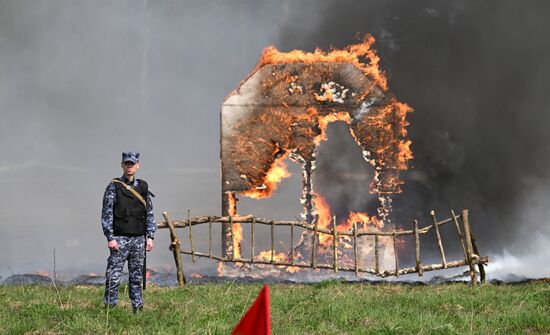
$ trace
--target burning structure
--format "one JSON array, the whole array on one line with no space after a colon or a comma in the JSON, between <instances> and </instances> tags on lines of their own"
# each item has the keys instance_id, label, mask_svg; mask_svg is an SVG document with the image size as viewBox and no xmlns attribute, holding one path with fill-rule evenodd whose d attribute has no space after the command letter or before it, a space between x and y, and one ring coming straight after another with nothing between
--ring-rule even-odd
<instances>
[{"instance_id":1,"label":"burning structure","mask_svg":"<svg viewBox=\"0 0 550 335\"><path fill-rule=\"evenodd\" d=\"M373 167L374 175L368 191L378 196L379 204L377 213L349 213L348 217L339 219L336 226L339 231L349 231L354 223L379 229L390 222L391 196L401 192L400 171L407 169L407 161L413 157L410 148L411 141L407 137L407 114L413 110L407 105L400 102L388 91L387 80L378 67L379 58L372 48L374 37L368 36L360 43L348 46L344 50L318 51L311 53L296 51L281 53L272 46L265 49L256 67L224 101L221 114L222 216L237 216L236 200L239 195L257 199L269 197L282 179L289 175L283 161L288 158L301 166L303 189L301 201L304 207L303 217L306 223L322 228L329 228L332 218L329 208L322 196L313 192L312 172L315 168L316 150L320 142L326 139L326 128L329 123L337 121L345 122L357 144L361 147L364 159ZM222 251L227 257L240 256L240 241L240 225L227 223L222 230Z\"/></svg>"},{"instance_id":2,"label":"burning structure","mask_svg":"<svg viewBox=\"0 0 550 335\"><path fill-rule=\"evenodd\" d=\"M437 220L435 210L431 212L432 225L420 228L416 219L412 230L395 230L390 219L392 196L401 192L400 172L407 169L407 162L413 157L410 148L411 142L407 137L407 115L413 109L399 101L388 91L386 78L378 68L379 59L371 47L375 40L368 35L361 43L327 53L317 50L312 53L297 51L282 53L272 47L266 48L255 69L224 101L221 112L222 216L189 217L183 221L173 221L164 213L166 222L158 226L170 228L172 242L171 247L178 271L178 281L181 287L185 281L181 264L181 254L218 260L218 275L240 276L244 265L272 265L291 274L302 268L331 270L373 274L382 277L417 273L421 277L424 272L469 265L472 284L476 283L476 263L480 269L480 278L484 280L483 264L488 263L488 257L480 256L468 219L468 209L457 215L453 212L451 218ZM374 174L368 191L376 196L379 202L375 213L349 211L346 216L337 219L322 195L314 192L312 176L315 166L318 144L327 138L326 129L330 122L343 121L361 150L364 159L372 166ZM302 172L302 202L304 209L302 221L274 221L251 216L242 216L237 213L237 195L258 199L270 197L282 179L289 176L284 160L288 158L299 164ZM455 227L464 257L460 260L448 261L439 229L443 225L452 223ZM439 264L421 264L420 236L434 232L441 259ZM415 253L415 267L400 267L397 249L406 236L414 237ZM271 227L271 249L255 253L255 224ZM208 253L194 249L192 233L193 226L208 224ZM290 227L290 249L286 252L275 252L274 228L284 226ZM221 256L214 255L212 245L212 222L221 224L222 241ZM245 223L250 225L249 257L242 257L243 230L241 226ZM182 249L175 227L189 228L189 250ZM302 229L299 244L294 245L294 228ZM226 271L225 262L235 265Z\"/></svg>"}]
</instances>

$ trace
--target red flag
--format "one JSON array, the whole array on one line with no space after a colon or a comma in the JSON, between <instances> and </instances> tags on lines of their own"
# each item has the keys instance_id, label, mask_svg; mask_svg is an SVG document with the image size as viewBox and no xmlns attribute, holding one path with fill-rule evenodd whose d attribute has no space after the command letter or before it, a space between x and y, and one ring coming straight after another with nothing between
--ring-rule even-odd
<instances>
[{"instance_id":1,"label":"red flag","mask_svg":"<svg viewBox=\"0 0 550 335\"><path fill-rule=\"evenodd\" d=\"M252 305L240 321L233 331L231 335L271 335L270 310L270 302L269 287L265 285Z\"/></svg>"}]
</instances>

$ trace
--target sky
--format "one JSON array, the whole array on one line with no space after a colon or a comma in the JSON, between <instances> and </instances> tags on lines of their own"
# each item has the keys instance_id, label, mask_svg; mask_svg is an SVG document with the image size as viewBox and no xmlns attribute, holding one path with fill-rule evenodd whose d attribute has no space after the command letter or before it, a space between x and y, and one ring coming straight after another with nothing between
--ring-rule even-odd
<instances>
[{"instance_id":1,"label":"sky","mask_svg":"<svg viewBox=\"0 0 550 335\"><path fill-rule=\"evenodd\" d=\"M546 137L550 128L550 46L548 42L550 6L546 1L403 1L324 1L180 0L138 1L0 0L0 212L0 275L53 270L54 259L58 272L103 273L108 250L100 228L101 197L110 179L120 175L120 152L131 149L142 153L140 177L147 180L153 193L156 218L160 221L165 210L174 218L184 218L189 208L192 216L220 214L219 125L221 106L225 98L254 67L264 47L275 45L280 51L343 48L367 33L373 34L391 92L414 109L408 129L414 157L404 175L403 193L393 198L396 225L406 228L415 217L428 225L431 208L444 217L452 210L468 208L481 251L495 261L494 272L514 272L531 276L550 276L539 263L550 255L550 144ZM346 127L336 124L329 126L329 139L321 145L315 182L330 198L368 208L369 168L353 145ZM240 200L239 212L274 218L293 218L300 215L300 169L290 165L293 176L283 183L274 198L263 201ZM148 264L164 267L172 265L167 231L160 230ZM193 265L187 260L189 271L208 272L216 266L205 261Z\"/></svg>"}]
</instances>

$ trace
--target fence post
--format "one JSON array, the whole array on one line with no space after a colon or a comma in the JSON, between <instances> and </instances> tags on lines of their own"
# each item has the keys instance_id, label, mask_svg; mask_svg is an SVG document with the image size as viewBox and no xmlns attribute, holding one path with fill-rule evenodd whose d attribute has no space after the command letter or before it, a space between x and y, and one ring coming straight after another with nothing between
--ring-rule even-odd
<instances>
[{"instance_id":1,"label":"fence post","mask_svg":"<svg viewBox=\"0 0 550 335\"><path fill-rule=\"evenodd\" d=\"M317 216L315 223L313 232L312 245L312 254L311 265L313 269L316 269L316 246L318 223L319 217Z\"/></svg>"},{"instance_id":2,"label":"fence post","mask_svg":"<svg viewBox=\"0 0 550 335\"><path fill-rule=\"evenodd\" d=\"M469 214L467 209L463 209L462 216L464 228L464 233L466 241L468 261L471 283L473 287L477 286L477 273L475 267L473 256L473 250L471 232L469 222L468 214Z\"/></svg>"},{"instance_id":3,"label":"fence post","mask_svg":"<svg viewBox=\"0 0 550 335\"><path fill-rule=\"evenodd\" d=\"M212 256L212 223L209 216L208 220L209 218L209 257L211 260Z\"/></svg>"},{"instance_id":4,"label":"fence post","mask_svg":"<svg viewBox=\"0 0 550 335\"><path fill-rule=\"evenodd\" d=\"M486 274L485 272L483 263L479 262L478 265L478 267L480 275L480 282L483 284L485 284L486 280ZM479 256L481 256L480 255L476 242L476 238L474 233L470 230L470 234L472 239L472 244L474 253Z\"/></svg>"},{"instance_id":5,"label":"fence post","mask_svg":"<svg viewBox=\"0 0 550 335\"><path fill-rule=\"evenodd\" d=\"M468 258L464 240L464 237L461 231L459 224L458 219L453 209L451 212L453 220L461 246L462 250L463 250L464 258L465 261L468 262Z\"/></svg>"},{"instance_id":6,"label":"fence post","mask_svg":"<svg viewBox=\"0 0 550 335\"><path fill-rule=\"evenodd\" d=\"M447 264L444 250L440 233L437 221L434 210L432 210L430 214L432 218L434 228L437 241L443 264L443 266L446 270Z\"/></svg>"},{"instance_id":7,"label":"fence post","mask_svg":"<svg viewBox=\"0 0 550 335\"><path fill-rule=\"evenodd\" d=\"M415 247L416 265L416 269L418 273L419 277L423 276L423 269L421 265L420 256L420 244L418 226L418 222L419 221L415 220L413 222L414 226L415 242Z\"/></svg>"},{"instance_id":8,"label":"fence post","mask_svg":"<svg viewBox=\"0 0 550 335\"><path fill-rule=\"evenodd\" d=\"M396 233L394 230L392 238L393 240L393 244L395 263L395 272L396 272L395 276L398 277L399 277L399 268L398 255L396 243Z\"/></svg>"},{"instance_id":9,"label":"fence post","mask_svg":"<svg viewBox=\"0 0 550 335\"><path fill-rule=\"evenodd\" d=\"M256 217L254 217L252 218L251 227L251 261L254 262L255 257L254 253L255 255L255 229L254 231L256 221Z\"/></svg>"},{"instance_id":10,"label":"fence post","mask_svg":"<svg viewBox=\"0 0 550 335\"><path fill-rule=\"evenodd\" d=\"M190 220L190 209L188 209L187 212L187 223L189 227L189 237L193 263L195 263L196 262L195 257L194 245L193 241L192 230L192 226Z\"/></svg>"},{"instance_id":11,"label":"fence post","mask_svg":"<svg viewBox=\"0 0 550 335\"><path fill-rule=\"evenodd\" d=\"M357 223L354 222L353 225L353 236L354 254L354 259L355 271L355 275L358 276L358 262L357 257L358 253L357 244Z\"/></svg>"},{"instance_id":12,"label":"fence post","mask_svg":"<svg viewBox=\"0 0 550 335\"><path fill-rule=\"evenodd\" d=\"M270 262L273 263L274 261L274 227L274 221L271 221L271 258Z\"/></svg>"},{"instance_id":13,"label":"fence post","mask_svg":"<svg viewBox=\"0 0 550 335\"><path fill-rule=\"evenodd\" d=\"M231 241L232 250L231 255L231 260L233 260L234 261L236 259L235 254L235 242L234 233L233 220L233 216L230 216L230 223Z\"/></svg>"},{"instance_id":14,"label":"fence post","mask_svg":"<svg viewBox=\"0 0 550 335\"><path fill-rule=\"evenodd\" d=\"M171 243L169 249L173 252L174 260L176 265L177 273L178 286L181 288L185 286L186 282L186 278L185 277L182 269L182 265L180 249L181 242L178 238L176 231L171 221L167 212L163 212L162 214L164 217L170 231Z\"/></svg>"},{"instance_id":15,"label":"fence post","mask_svg":"<svg viewBox=\"0 0 550 335\"><path fill-rule=\"evenodd\" d=\"M291 255L291 265L294 265L294 222L291 222L291 234L290 239L291 239L290 243Z\"/></svg>"},{"instance_id":16,"label":"fence post","mask_svg":"<svg viewBox=\"0 0 550 335\"><path fill-rule=\"evenodd\" d=\"M377 276L381 275L380 274L379 254L379 235L376 233L374 237L375 237L375 241L374 246L375 250L375 271Z\"/></svg>"},{"instance_id":17,"label":"fence post","mask_svg":"<svg viewBox=\"0 0 550 335\"><path fill-rule=\"evenodd\" d=\"M337 251L338 253L337 246L337 240L336 221L336 216L333 216L332 219L333 239L333 268L335 273L338 272L338 256Z\"/></svg>"}]
</instances>

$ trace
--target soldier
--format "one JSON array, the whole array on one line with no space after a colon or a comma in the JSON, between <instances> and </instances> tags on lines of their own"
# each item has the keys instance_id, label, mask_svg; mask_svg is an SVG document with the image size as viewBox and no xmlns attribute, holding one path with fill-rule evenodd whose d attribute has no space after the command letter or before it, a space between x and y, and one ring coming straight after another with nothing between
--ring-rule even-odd
<instances>
[{"instance_id":1,"label":"soldier","mask_svg":"<svg viewBox=\"0 0 550 335\"><path fill-rule=\"evenodd\" d=\"M134 313L143 309L142 291L141 286L144 274L145 251L152 251L156 227L151 198L152 193L148 191L148 184L144 181L134 177L140 167L139 158L140 154L136 152L122 152L122 164L123 176L112 180L107 187L104 195L101 221L104 234L107 239L110 252L107 265L104 304L108 307L115 307L118 302L118 288L121 281L122 271L125 261L128 261L129 283L129 293Z\"/></svg>"}]
</instances>

